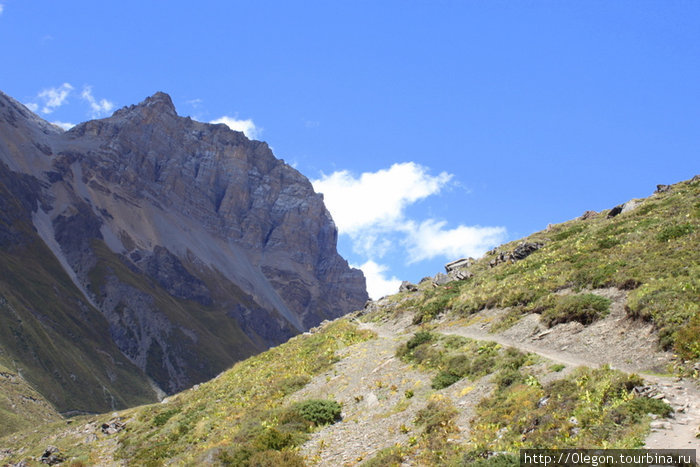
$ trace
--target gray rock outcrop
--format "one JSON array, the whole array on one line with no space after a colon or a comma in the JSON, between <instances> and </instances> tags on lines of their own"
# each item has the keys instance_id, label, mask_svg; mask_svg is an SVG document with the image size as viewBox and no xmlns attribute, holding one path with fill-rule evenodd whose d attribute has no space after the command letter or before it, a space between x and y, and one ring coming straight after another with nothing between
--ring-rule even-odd
<instances>
[{"instance_id":1,"label":"gray rock outcrop","mask_svg":"<svg viewBox=\"0 0 700 467\"><path fill-rule=\"evenodd\" d=\"M99 310L108 324L109 338L133 364L169 393L212 377L239 359L278 343L319 323L362 308L367 299L364 276L336 253L337 230L320 194L315 193L308 179L272 154L266 143L252 140L222 124L206 124L178 116L169 96L160 92L135 105L119 109L111 117L82 123L65 132L39 118L8 96L0 94L0 161L13 176L4 177L1 188L23 194L6 207L9 199L0 197L0 245L18 245L24 237L37 236L49 247L88 305ZM33 231L18 229L11 216L23 216Z\"/></svg>"}]
</instances>

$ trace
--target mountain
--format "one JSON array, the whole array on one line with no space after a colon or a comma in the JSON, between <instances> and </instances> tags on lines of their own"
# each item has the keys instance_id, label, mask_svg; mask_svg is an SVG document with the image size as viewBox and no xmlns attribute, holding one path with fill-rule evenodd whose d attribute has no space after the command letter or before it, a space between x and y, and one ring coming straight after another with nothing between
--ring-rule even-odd
<instances>
[{"instance_id":1,"label":"mountain","mask_svg":"<svg viewBox=\"0 0 700 467\"><path fill-rule=\"evenodd\" d=\"M700 283L700 176L684 182L659 186L654 194L565 222L501 246L476 259L467 258L447 264L446 271L415 284L404 283L400 293L367 304L362 310L319 326L276 347L238 363L215 378L153 404L117 412L56 422L0 438L0 462L34 464L58 459L80 465L240 465L244 466L359 465L373 466L442 465L516 466L520 448L654 448L697 449L700 445Z\"/></svg>"},{"instance_id":2,"label":"mountain","mask_svg":"<svg viewBox=\"0 0 700 467\"><path fill-rule=\"evenodd\" d=\"M7 95L0 95L0 363L17 372L63 413L106 411L155 400L159 394L176 392L213 377L235 362L279 343L322 322L361 308L368 299L362 272L350 267L336 252L337 230L321 198L302 174L275 157L265 142L253 141L221 124L211 125L178 116L169 95L157 93L141 103L118 110L109 118L85 122L66 132L41 119Z\"/></svg>"}]
</instances>

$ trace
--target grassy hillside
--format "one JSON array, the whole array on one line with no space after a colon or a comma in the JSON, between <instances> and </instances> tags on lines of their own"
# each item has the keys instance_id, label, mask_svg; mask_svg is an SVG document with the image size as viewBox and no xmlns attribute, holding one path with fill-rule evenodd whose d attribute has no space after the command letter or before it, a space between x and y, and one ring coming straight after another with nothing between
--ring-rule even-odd
<instances>
[{"instance_id":1,"label":"grassy hillside","mask_svg":"<svg viewBox=\"0 0 700 467\"><path fill-rule=\"evenodd\" d=\"M324 421L306 413L309 407L289 404L284 398L307 384L313 376L328 369L335 363L337 349L370 338L372 333L359 330L344 320L339 320L318 333L296 337L282 345L239 363L215 379L172 397L165 403L128 410L121 413L119 418L127 420L125 430L118 434L117 443L105 446L104 437L96 437L89 443L85 442L85 431L80 428L84 424L96 426L109 422L112 417L80 418L74 423L79 429L65 431L65 424L49 425L42 430L15 435L0 441L0 446L43 446L48 440L60 449L64 456L91 465L99 462L100 456L107 452L117 460L127 460L134 465L160 465L167 460L193 465L212 464L239 465L253 459L273 459L272 465L292 465L300 460L291 449L305 440L310 430ZM328 404L312 402L311 413L326 412Z\"/></svg>"},{"instance_id":2,"label":"grassy hillside","mask_svg":"<svg viewBox=\"0 0 700 467\"><path fill-rule=\"evenodd\" d=\"M487 308L500 307L509 309L509 313L500 325L501 330L528 313L539 313L549 325L575 320L587 324L599 318L605 311L604 304L587 303L586 290L604 287L615 287L630 290L627 311L630 317L652 322L658 331L660 347L673 350L684 360L697 361L700 357L700 179L672 185L669 190L635 202L636 208L609 218L610 211L603 211L586 220L578 219L556 225L523 239L503 245L486 255L468 269L474 276L464 281L455 281L445 287L433 288L427 283L420 285L425 292L410 304L417 312L416 321L428 321L444 311L459 315L468 315ZM493 267L489 264L503 252L512 252L522 241L544 245L521 261L503 261ZM564 297L555 293L566 288L574 289L580 298Z\"/></svg>"},{"instance_id":3,"label":"grassy hillside","mask_svg":"<svg viewBox=\"0 0 700 467\"><path fill-rule=\"evenodd\" d=\"M13 432L58 420L62 418L50 403L27 383L20 375L0 364L0 438Z\"/></svg>"},{"instance_id":4,"label":"grassy hillside","mask_svg":"<svg viewBox=\"0 0 700 467\"><path fill-rule=\"evenodd\" d=\"M530 350L520 350L489 341L466 338L458 333L470 331L467 318L482 310L499 309L500 320L490 330L495 332L517 328L520 320L536 317L544 329L577 320L584 326L606 320L612 301L596 288L621 288L626 310L616 301L620 321L649 323L655 327L659 347L647 349L655 357L659 348L672 348L680 356L678 370L692 375L692 364L700 359L699 305L700 181L689 181L637 202L634 208L610 217L606 212L560 224L499 248L469 266L468 278L436 286L425 280L414 290L383 299L350 319L340 319L239 363L216 378L157 404L133 408L114 414L77 418L69 425L61 422L0 438L0 461L35 463L47 445L57 446L62 457L77 466L126 462L132 465L232 465L251 466L306 465L397 465L406 460L418 465L517 465L516 451L521 448L585 447L626 448L644 446L653 417L660 424L687 399L675 403L670 390L688 382L656 375L655 384L605 365L590 368L584 355L573 365ZM694 408L676 414L692 438L700 419ZM634 387L663 384L669 401L635 393ZM508 254L524 241L541 245L527 257L516 261ZM684 385L682 396L700 399L697 389ZM529 349L540 342L527 337Z\"/></svg>"}]
</instances>

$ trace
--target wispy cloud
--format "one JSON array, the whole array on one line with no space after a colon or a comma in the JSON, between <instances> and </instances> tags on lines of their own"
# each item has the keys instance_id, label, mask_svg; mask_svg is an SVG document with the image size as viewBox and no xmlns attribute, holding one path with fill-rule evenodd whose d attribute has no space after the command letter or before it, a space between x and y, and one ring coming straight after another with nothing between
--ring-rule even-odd
<instances>
[{"instance_id":1,"label":"wispy cloud","mask_svg":"<svg viewBox=\"0 0 700 467\"><path fill-rule=\"evenodd\" d=\"M49 114L66 103L68 98L74 87L68 83L63 83L62 85L55 87L45 89L39 92L37 96L38 102L30 102L24 105L34 112L40 111L45 114Z\"/></svg>"},{"instance_id":2,"label":"wispy cloud","mask_svg":"<svg viewBox=\"0 0 700 467\"><path fill-rule=\"evenodd\" d=\"M81 98L89 104L91 109L91 116L94 118L98 118L107 114L114 108L114 103L106 99L97 99L93 96L92 91L92 86L84 86L81 94Z\"/></svg>"},{"instance_id":3,"label":"wispy cloud","mask_svg":"<svg viewBox=\"0 0 700 467\"><path fill-rule=\"evenodd\" d=\"M410 264L438 257L453 259L464 256L478 257L493 246L503 242L506 237L506 229L502 227L488 227L460 225L453 229L446 228L448 222L429 219L419 223L412 221L407 221L404 226L406 236L404 243L408 256L408 263Z\"/></svg>"},{"instance_id":4,"label":"wispy cloud","mask_svg":"<svg viewBox=\"0 0 700 467\"><path fill-rule=\"evenodd\" d=\"M0 4L0 16L3 13L4 9L4 5L2 4Z\"/></svg>"},{"instance_id":5,"label":"wispy cloud","mask_svg":"<svg viewBox=\"0 0 700 467\"><path fill-rule=\"evenodd\" d=\"M424 199L438 194L453 181L453 175L446 172L430 176L428 168L412 162L393 164L390 168L366 173L356 176L346 170L341 170L312 181L315 191L323 193L326 206L331 213L341 235L349 236L355 253L366 259L361 268L365 274L370 292L370 296L375 298L395 290L399 283L397 277L386 278L390 274L388 267L380 265L377 261L390 253L398 253L404 258L407 265L439 257L450 260L463 256L479 256L505 239L507 231L502 227L488 227L460 225L450 228L446 221L435 219L410 219L406 213L408 207Z\"/></svg>"},{"instance_id":6,"label":"wispy cloud","mask_svg":"<svg viewBox=\"0 0 700 467\"><path fill-rule=\"evenodd\" d=\"M58 121L53 121L52 124L57 126L61 128L66 131L70 129L76 125L73 123L64 122Z\"/></svg>"},{"instance_id":7,"label":"wispy cloud","mask_svg":"<svg viewBox=\"0 0 700 467\"><path fill-rule=\"evenodd\" d=\"M367 283L367 289L369 296L373 299L378 299L384 296L397 293L402 281L394 276L388 278L386 274L388 267L377 263L372 260L369 260L360 266L354 265L351 266L362 270L365 276Z\"/></svg>"},{"instance_id":8,"label":"wispy cloud","mask_svg":"<svg viewBox=\"0 0 700 467\"><path fill-rule=\"evenodd\" d=\"M222 123L226 125L231 129L235 131L241 131L250 139L257 139L263 131L256 126L252 119L240 120L236 118L227 116L223 116L220 118L209 122L213 124L218 124Z\"/></svg>"}]
</instances>

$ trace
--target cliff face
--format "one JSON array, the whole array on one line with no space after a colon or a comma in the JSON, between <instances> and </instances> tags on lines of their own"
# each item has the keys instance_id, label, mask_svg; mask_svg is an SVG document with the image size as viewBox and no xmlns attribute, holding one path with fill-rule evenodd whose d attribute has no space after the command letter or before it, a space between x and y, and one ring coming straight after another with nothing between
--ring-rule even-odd
<instances>
[{"instance_id":1,"label":"cliff face","mask_svg":"<svg viewBox=\"0 0 700 467\"><path fill-rule=\"evenodd\" d=\"M117 110L111 118L83 123L63 133L0 92L0 159L28 195L14 204L29 221L26 235L42 239L88 307L99 311L108 328L109 340L140 370L170 393L216 375L236 360L276 344L327 319L361 308L367 298L363 273L350 267L336 252L337 231L323 201L304 176L275 157L265 143L253 141L223 125L203 124L177 115L169 96L159 92L138 105ZM20 234L0 225L1 237L16 245Z\"/></svg>"}]
</instances>

